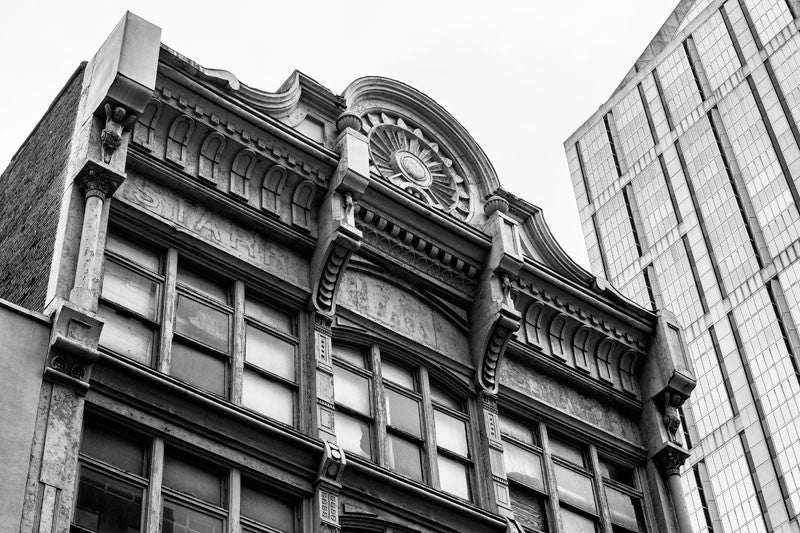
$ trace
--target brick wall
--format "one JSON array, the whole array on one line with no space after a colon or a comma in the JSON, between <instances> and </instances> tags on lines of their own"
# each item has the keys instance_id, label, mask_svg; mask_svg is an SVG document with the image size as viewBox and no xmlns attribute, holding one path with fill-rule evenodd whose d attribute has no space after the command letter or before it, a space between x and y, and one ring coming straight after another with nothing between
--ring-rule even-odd
<instances>
[{"instance_id":1,"label":"brick wall","mask_svg":"<svg viewBox=\"0 0 800 533\"><path fill-rule=\"evenodd\" d=\"M80 94L85 64L81 64L53 102L43 117L23 144L0 177L0 297L32 310L41 311L44 306L67 163Z\"/></svg>"}]
</instances>

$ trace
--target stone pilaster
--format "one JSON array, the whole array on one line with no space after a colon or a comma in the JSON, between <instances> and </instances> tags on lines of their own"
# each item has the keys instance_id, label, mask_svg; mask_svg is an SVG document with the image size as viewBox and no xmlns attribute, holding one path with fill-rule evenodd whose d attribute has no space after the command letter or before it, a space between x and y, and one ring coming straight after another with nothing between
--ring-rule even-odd
<instances>
[{"instance_id":1,"label":"stone pilaster","mask_svg":"<svg viewBox=\"0 0 800 533\"><path fill-rule=\"evenodd\" d=\"M481 390L479 397L480 401L481 415L479 419L480 429L480 435L483 442L481 448L487 451L489 457L482 457L485 467L490 476L488 487L489 505L491 510L506 517L513 519L513 513L510 500L508 485L503 456L503 444L501 438L496 395Z\"/></svg>"},{"instance_id":2,"label":"stone pilaster","mask_svg":"<svg viewBox=\"0 0 800 533\"><path fill-rule=\"evenodd\" d=\"M316 423L316 436L324 441L336 444L334 409L333 370L331 361L332 353L331 326L331 317L315 313L312 321L311 342L314 350L316 393L315 417Z\"/></svg>"}]
</instances>

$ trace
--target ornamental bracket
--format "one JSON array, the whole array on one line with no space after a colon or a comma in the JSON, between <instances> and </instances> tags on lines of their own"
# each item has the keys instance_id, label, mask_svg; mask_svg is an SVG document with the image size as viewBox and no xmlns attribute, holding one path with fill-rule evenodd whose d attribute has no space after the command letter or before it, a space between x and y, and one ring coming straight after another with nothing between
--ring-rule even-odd
<instances>
[{"instance_id":1,"label":"ornamental bracket","mask_svg":"<svg viewBox=\"0 0 800 533\"><path fill-rule=\"evenodd\" d=\"M312 259L311 278L312 293L310 308L319 313L330 316L334 314L339 286L352 254L359 249L362 239L362 232L355 226L355 205L367 188L369 176L369 159L366 138L358 132L361 123L360 118L346 111L337 121L337 127L340 132L336 148L340 155L339 163L334 173L327 193L321 203L318 211L319 231L319 239Z\"/></svg>"},{"instance_id":2,"label":"ornamental bracket","mask_svg":"<svg viewBox=\"0 0 800 533\"><path fill-rule=\"evenodd\" d=\"M508 342L514 332L520 328L521 316L515 307L511 281L516 278L524 262L521 251L518 223L507 215L508 203L504 199L494 196L487 201L485 209L488 219L483 231L492 237L492 247L484 269L480 277L479 284L470 314L471 330L470 348L476 367L476 382L481 389L491 394L496 393L498 388L497 374Z\"/></svg>"}]
</instances>

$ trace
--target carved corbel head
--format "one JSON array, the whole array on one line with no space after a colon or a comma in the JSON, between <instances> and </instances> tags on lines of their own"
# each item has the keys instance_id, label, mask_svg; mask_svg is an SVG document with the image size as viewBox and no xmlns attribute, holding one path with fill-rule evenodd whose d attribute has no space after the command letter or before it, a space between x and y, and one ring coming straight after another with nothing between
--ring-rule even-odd
<instances>
[{"instance_id":1,"label":"carved corbel head","mask_svg":"<svg viewBox=\"0 0 800 533\"><path fill-rule=\"evenodd\" d=\"M324 440L324 451L318 472L318 480L324 480L335 483L339 483L347 463L345 453L337 445Z\"/></svg>"}]
</instances>

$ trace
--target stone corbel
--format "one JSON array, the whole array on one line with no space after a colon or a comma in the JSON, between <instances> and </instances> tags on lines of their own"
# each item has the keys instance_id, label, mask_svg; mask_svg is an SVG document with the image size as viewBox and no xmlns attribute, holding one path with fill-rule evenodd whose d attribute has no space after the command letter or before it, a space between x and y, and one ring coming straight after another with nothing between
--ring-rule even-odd
<instances>
[{"instance_id":1,"label":"stone corbel","mask_svg":"<svg viewBox=\"0 0 800 533\"><path fill-rule=\"evenodd\" d=\"M503 198L493 197L487 201L485 211L489 218L483 230L492 237L492 248L479 281L479 286L470 312L471 332L470 347L476 367L476 382L482 390L495 394L498 388L497 371L508 341L513 333L520 328L521 317L514 305L512 290L512 280L517 277L523 263L517 223L507 215L508 204Z\"/></svg>"},{"instance_id":2,"label":"stone corbel","mask_svg":"<svg viewBox=\"0 0 800 533\"><path fill-rule=\"evenodd\" d=\"M324 441L324 453L318 473L315 490L315 516L313 532L318 533L336 533L340 532L339 515L339 496L341 489L340 481L347 463L344 451L334 444Z\"/></svg>"},{"instance_id":3,"label":"stone corbel","mask_svg":"<svg viewBox=\"0 0 800 533\"><path fill-rule=\"evenodd\" d=\"M100 355L97 349L99 338L103 323L95 317L67 303L61 306L56 313L54 318L44 376L46 380L60 384L83 395L88 391L89 387L88 383L93 365Z\"/></svg>"},{"instance_id":4,"label":"stone corbel","mask_svg":"<svg viewBox=\"0 0 800 533\"><path fill-rule=\"evenodd\" d=\"M319 240L312 259L311 280L313 289L311 308L317 312L329 316L334 314L338 289L343 274L353 253L359 249L363 234L355 225L355 204L367 189L369 172L369 159L366 138L359 132L361 119L350 113L344 113L337 122L340 132L336 148L340 155L340 161L333 176L327 193L320 205L318 214L319 228Z\"/></svg>"}]
</instances>

